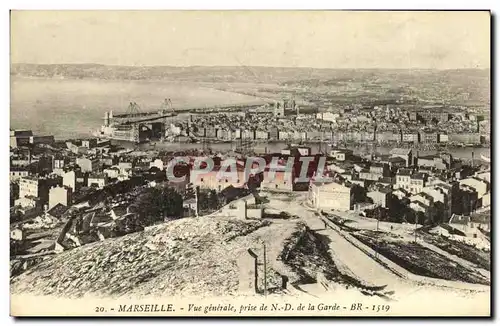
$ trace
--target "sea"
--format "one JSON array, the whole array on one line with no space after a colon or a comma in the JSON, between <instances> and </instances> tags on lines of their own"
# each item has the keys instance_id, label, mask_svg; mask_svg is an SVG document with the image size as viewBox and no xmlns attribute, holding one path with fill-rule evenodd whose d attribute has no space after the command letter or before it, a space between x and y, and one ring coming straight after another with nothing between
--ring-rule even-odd
<instances>
[{"instance_id":1,"label":"sea","mask_svg":"<svg viewBox=\"0 0 500 326\"><path fill-rule=\"evenodd\" d=\"M139 106L141 111L154 111L159 109L166 98L171 100L173 107L180 110L195 107L208 107L218 105L230 105L262 103L262 99L241 94L217 90L200 84L183 82L163 81L138 81L44 78L30 78L13 76L11 80L11 92L10 121L12 129L31 129L35 134L54 135L56 139L65 139L81 137L88 137L102 125L105 112L122 113L126 112L130 102L136 102Z\"/></svg>"}]
</instances>

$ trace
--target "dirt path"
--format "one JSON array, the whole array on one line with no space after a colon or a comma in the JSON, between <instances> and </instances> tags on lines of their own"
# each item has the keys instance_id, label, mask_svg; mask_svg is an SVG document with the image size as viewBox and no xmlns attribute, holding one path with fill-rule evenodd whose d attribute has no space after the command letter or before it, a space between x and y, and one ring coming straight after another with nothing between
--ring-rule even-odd
<instances>
[{"instance_id":1,"label":"dirt path","mask_svg":"<svg viewBox=\"0 0 500 326\"><path fill-rule=\"evenodd\" d=\"M392 290L403 285L403 280L398 276L382 266L350 243L336 231L331 228L317 232L328 237L330 241L330 250L336 262L348 269L352 275L366 284L372 286L380 286L387 285L386 290Z\"/></svg>"},{"instance_id":2,"label":"dirt path","mask_svg":"<svg viewBox=\"0 0 500 326\"><path fill-rule=\"evenodd\" d=\"M284 202L279 200L271 200L269 207L277 209L283 209L300 217L307 225L311 229L324 236L329 240L330 252L335 263L343 273L357 279L366 285L371 286L382 286L387 285L386 290L390 291L404 287L411 287L408 283L375 261L350 243L335 230L329 228L325 229L325 224L312 210L301 205L299 201Z\"/></svg>"},{"instance_id":3,"label":"dirt path","mask_svg":"<svg viewBox=\"0 0 500 326\"><path fill-rule=\"evenodd\" d=\"M425 289L447 293L459 292L467 294L472 285L459 282L451 282L438 279L418 277L418 280L411 279L407 279L408 272L403 269L401 275L395 274L391 269L387 268L368 255L356 246L349 242L347 233L343 234L344 230L333 229L330 227L325 228L325 224L313 209L304 206L305 198L304 194L293 194L288 199L273 197L267 207L285 211L291 214L299 216L301 220L307 224L309 228L324 236L329 241L330 253L336 265L343 274L353 277L368 286L386 286L384 291L394 291L394 298L406 296ZM478 290L485 291L487 287L478 287Z\"/></svg>"}]
</instances>

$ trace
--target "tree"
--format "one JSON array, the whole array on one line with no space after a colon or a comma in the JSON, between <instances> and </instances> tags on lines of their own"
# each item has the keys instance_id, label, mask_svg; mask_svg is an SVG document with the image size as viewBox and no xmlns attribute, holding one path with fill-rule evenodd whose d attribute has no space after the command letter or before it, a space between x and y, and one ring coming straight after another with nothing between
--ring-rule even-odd
<instances>
[{"instance_id":1,"label":"tree","mask_svg":"<svg viewBox=\"0 0 500 326\"><path fill-rule=\"evenodd\" d=\"M201 190L199 193L198 201L199 203L199 207L201 211L212 211L217 210L220 206L220 200L218 195L216 191L214 190Z\"/></svg>"},{"instance_id":2,"label":"tree","mask_svg":"<svg viewBox=\"0 0 500 326\"><path fill-rule=\"evenodd\" d=\"M150 166L149 173L154 174L155 174L161 171L158 167L154 166L152 166L151 168Z\"/></svg>"},{"instance_id":3,"label":"tree","mask_svg":"<svg viewBox=\"0 0 500 326\"><path fill-rule=\"evenodd\" d=\"M425 223L427 218L423 212L415 212L414 216L414 220L413 223L418 224L423 224Z\"/></svg>"},{"instance_id":4,"label":"tree","mask_svg":"<svg viewBox=\"0 0 500 326\"><path fill-rule=\"evenodd\" d=\"M22 254L24 254L25 248L25 247L22 241L15 240L11 239L10 242L10 257Z\"/></svg>"},{"instance_id":5,"label":"tree","mask_svg":"<svg viewBox=\"0 0 500 326\"><path fill-rule=\"evenodd\" d=\"M178 218L182 216L183 210L183 201L182 197L175 189L170 187L165 187L162 192L163 200L163 204L162 209L165 216L170 217L174 217Z\"/></svg>"},{"instance_id":6,"label":"tree","mask_svg":"<svg viewBox=\"0 0 500 326\"><path fill-rule=\"evenodd\" d=\"M155 181L159 182L167 180L166 179L166 173L158 168L154 166L150 168L146 174L146 179L149 181Z\"/></svg>"},{"instance_id":7,"label":"tree","mask_svg":"<svg viewBox=\"0 0 500 326\"><path fill-rule=\"evenodd\" d=\"M84 198L84 200L89 200L90 205L94 205L107 200L108 196L108 195L102 188L101 190L97 189L96 188L91 186L89 191Z\"/></svg>"},{"instance_id":8,"label":"tree","mask_svg":"<svg viewBox=\"0 0 500 326\"><path fill-rule=\"evenodd\" d=\"M258 188L259 188L262 182L263 178L263 174L262 172L258 173L259 174L249 176L248 180L247 181L247 186L249 190L253 192L254 191Z\"/></svg>"},{"instance_id":9,"label":"tree","mask_svg":"<svg viewBox=\"0 0 500 326\"><path fill-rule=\"evenodd\" d=\"M389 198L388 206L389 208L389 221L398 223L414 221L414 218L412 214L411 210L407 205L407 203L399 199L397 196L391 195Z\"/></svg>"},{"instance_id":10,"label":"tree","mask_svg":"<svg viewBox=\"0 0 500 326\"><path fill-rule=\"evenodd\" d=\"M146 225L150 225L157 221L161 220L163 216L161 214L162 210L161 191L156 188L149 188L143 193L138 196L132 205L136 208L138 214Z\"/></svg>"},{"instance_id":11,"label":"tree","mask_svg":"<svg viewBox=\"0 0 500 326\"><path fill-rule=\"evenodd\" d=\"M152 179L158 183L163 182L167 180L166 172L164 171L159 171L154 175L154 179Z\"/></svg>"},{"instance_id":12,"label":"tree","mask_svg":"<svg viewBox=\"0 0 500 326\"><path fill-rule=\"evenodd\" d=\"M220 207L220 200L219 196L215 190L211 190L209 194L209 198L208 203L209 201L209 208L216 210L217 209Z\"/></svg>"},{"instance_id":13,"label":"tree","mask_svg":"<svg viewBox=\"0 0 500 326\"><path fill-rule=\"evenodd\" d=\"M354 184L350 187L352 187L351 201L354 203L357 203L366 201L367 196L366 195L367 192L366 189L356 184Z\"/></svg>"},{"instance_id":14,"label":"tree","mask_svg":"<svg viewBox=\"0 0 500 326\"><path fill-rule=\"evenodd\" d=\"M163 221L165 217L172 217L177 218L182 216L183 206L183 201L182 197L175 189L168 187L162 189L154 188L147 188L136 198L130 206L131 211L137 213L143 225L150 225L160 221Z\"/></svg>"},{"instance_id":15,"label":"tree","mask_svg":"<svg viewBox=\"0 0 500 326\"><path fill-rule=\"evenodd\" d=\"M382 221L386 220L387 216L387 210L384 208L379 206L371 210L367 211L367 217L376 219L380 221Z\"/></svg>"},{"instance_id":16,"label":"tree","mask_svg":"<svg viewBox=\"0 0 500 326\"><path fill-rule=\"evenodd\" d=\"M440 202L435 202L434 205L434 212L433 214L431 223L434 224L438 224L443 222L447 222L444 220L445 216L445 207L444 203Z\"/></svg>"}]
</instances>

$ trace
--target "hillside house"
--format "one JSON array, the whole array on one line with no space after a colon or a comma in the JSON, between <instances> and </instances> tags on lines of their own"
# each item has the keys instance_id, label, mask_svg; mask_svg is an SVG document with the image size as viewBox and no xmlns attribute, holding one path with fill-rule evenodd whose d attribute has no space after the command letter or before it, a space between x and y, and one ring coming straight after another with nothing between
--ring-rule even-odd
<instances>
[{"instance_id":1,"label":"hillside house","mask_svg":"<svg viewBox=\"0 0 500 326\"><path fill-rule=\"evenodd\" d=\"M317 209L325 209L347 211L351 210L353 207L352 188L348 185L334 182L329 183L315 182L311 182L309 188L308 199L311 206Z\"/></svg>"}]
</instances>

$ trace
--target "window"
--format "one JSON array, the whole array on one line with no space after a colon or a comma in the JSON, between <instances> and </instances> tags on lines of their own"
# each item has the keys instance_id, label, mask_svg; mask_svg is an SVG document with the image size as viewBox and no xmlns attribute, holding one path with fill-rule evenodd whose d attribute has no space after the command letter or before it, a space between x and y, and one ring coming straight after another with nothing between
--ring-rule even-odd
<instances>
[{"instance_id":1,"label":"window","mask_svg":"<svg viewBox=\"0 0 500 326\"><path fill-rule=\"evenodd\" d=\"M199 180L202 182L205 180L202 178Z\"/></svg>"},{"instance_id":2,"label":"window","mask_svg":"<svg viewBox=\"0 0 500 326\"><path fill-rule=\"evenodd\" d=\"M237 183L241 182L240 181L240 179L237 179Z\"/></svg>"},{"instance_id":3,"label":"window","mask_svg":"<svg viewBox=\"0 0 500 326\"><path fill-rule=\"evenodd\" d=\"M225 179L226 184L228 181L228 179Z\"/></svg>"}]
</instances>

